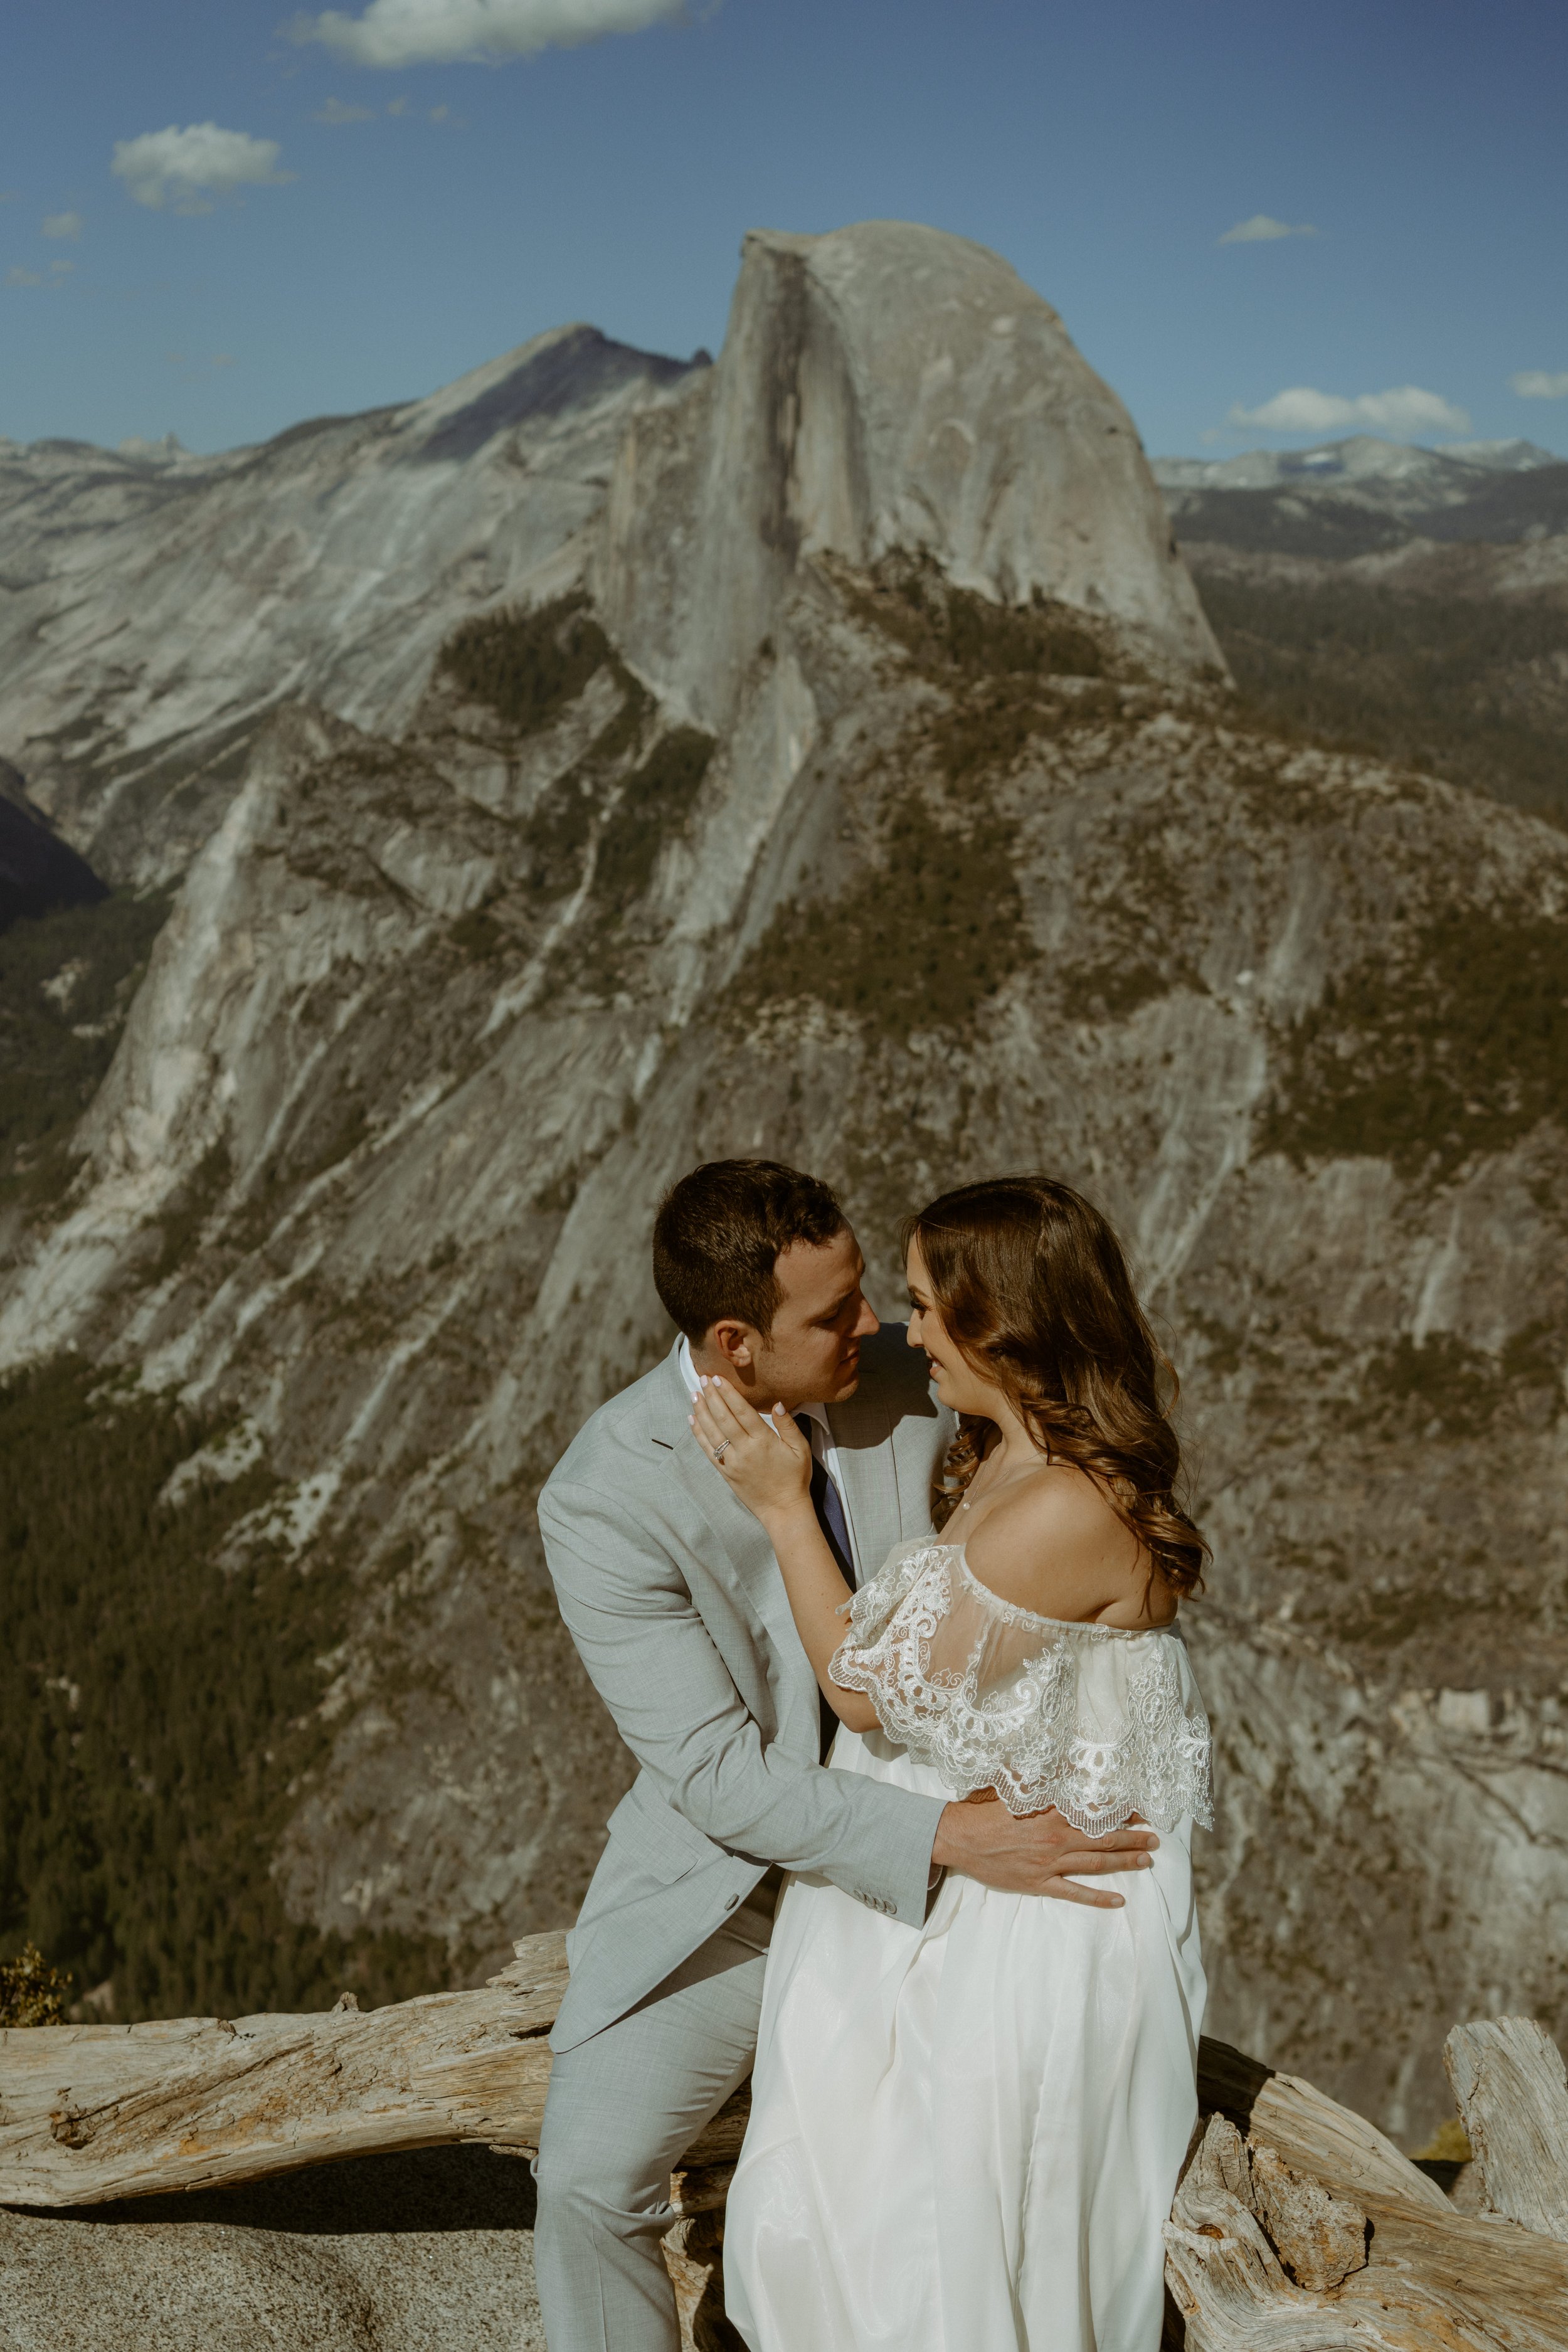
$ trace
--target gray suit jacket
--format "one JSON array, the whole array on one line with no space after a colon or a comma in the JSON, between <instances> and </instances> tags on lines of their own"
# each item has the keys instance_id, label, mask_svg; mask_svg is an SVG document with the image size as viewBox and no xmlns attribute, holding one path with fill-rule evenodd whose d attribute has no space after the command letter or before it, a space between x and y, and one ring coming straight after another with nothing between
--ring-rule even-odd
<instances>
[{"instance_id":1,"label":"gray suit jacket","mask_svg":"<svg viewBox=\"0 0 1568 2352\"><path fill-rule=\"evenodd\" d=\"M819 1765L819 1696L767 1537L699 1448L688 1426L689 1403L674 1349L658 1367L597 1411L564 1454L541 1495L538 1516L561 1612L589 1675L641 1769L610 1820L608 1840L568 1944L571 1980L551 2038L556 2051L571 2048L624 2015L738 1908L771 1863L822 1874L879 1910L917 1925L926 1915L931 1847L942 1802ZM888 1325L863 1345L857 1395L828 1409L860 1570L871 1574L897 1541L929 1529L931 1480L953 1431L952 1417L931 1400L923 1360L907 1348L902 1325Z\"/></svg>"}]
</instances>

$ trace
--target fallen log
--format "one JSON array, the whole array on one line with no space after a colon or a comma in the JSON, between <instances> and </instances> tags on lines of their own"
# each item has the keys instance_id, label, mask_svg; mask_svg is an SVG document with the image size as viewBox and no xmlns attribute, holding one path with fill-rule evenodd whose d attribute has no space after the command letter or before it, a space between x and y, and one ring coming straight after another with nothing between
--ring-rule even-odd
<instances>
[{"instance_id":1,"label":"fallen log","mask_svg":"<svg viewBox=\"0 0 1568 2352\"><path fill-rule=\"evenodd\" d=\"M563 1936L556 1932L520 1942L516 1958L481 1990L426 1996L362 2014L350 1995L322 2013L0 2030L0 2203L47 2209L210 2188L348 2157L476 2140L508 2153L535 2154L551 2068L547 2036L567 1981ZM740 2151L745 2105L731 2100L688 2155L688 2168L726 2163Z\"/></svg>"},{"instance_id":2,"label":"fallen log","mask_svg":"<svg viewBox=\"0 0 1568 2352\"><path fill-rule=\"evenodd\" d=\"M467 2140L521 2154L534 2154L550 2073L547 2035L567 1980L563 1937L551 1933L519 1943L516 1958L481 1990L428 1996L361 2014L347 1995L335 2010L311 2015L163 2021L131 2026L78 2025L0 2031L0 2202L46 2208L217 2186L344 2157ZM1205 2107L1227 2113L1299 2168L1356 2190L1377 2189L1449 2210L1439 2190L1371 2126L1307 2085L1206 2039L1200 2052L1200 2095ZM738 2154L747 2110L743 2092L715 2117L687 2158L700 2172Z\"/></svg>"},{"instance_id":3,"label":"fallen log","mask_svg":"<svg viewBox=\"0 0 1568 2352\"><path fill-rule=\"evenodd\" d=\"M1449 2063L1494 2213L1467 2217L1373 2126L1313 2088L1211 2040L1200 2044L1199 2095L1205 2116L1167 2227L1167 2281L1195 2352L1568 2352L1568 2248L1557 2231L1568 2176L1555 2100L1565 2099L1561 2059L1541 2030L1520 2020L1456 2029ZM361 2015L349 1998L324 2014L21 2029L0 2032L0 2204L58 2209L236 2182L348 2156L470 2140L518 2156L535 2153L551 2065L547 2036L567 1979L563 1937L546 1934L519 1944L515 1960L479 1991L429 1996ZM688 2341L700 2351L734 2342L719 2299L723 2202L748 2110L742 2091L707 2126L670 2184L674 2222L665 2246Z\"/></svg>"}]
</instances>

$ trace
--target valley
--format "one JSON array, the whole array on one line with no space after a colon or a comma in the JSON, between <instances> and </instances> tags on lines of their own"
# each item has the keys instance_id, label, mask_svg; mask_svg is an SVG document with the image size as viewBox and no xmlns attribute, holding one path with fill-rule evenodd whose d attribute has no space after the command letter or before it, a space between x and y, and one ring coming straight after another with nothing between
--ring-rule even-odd
<instances>
[{"instance_id":1,"label":"valley","mask_svg":"<svg viewBox=\"0 0 1568 2352\"><path fill-rule=\"evenodd\" d=\"M1283 457L1259 452L1227 461L1157 461L1179 540L1237 686L1264 725L1409 764L1563 822L1568 802L1568 465L1522 441L1426 451L1365 437Z\"/></svg>"}]
</instances>

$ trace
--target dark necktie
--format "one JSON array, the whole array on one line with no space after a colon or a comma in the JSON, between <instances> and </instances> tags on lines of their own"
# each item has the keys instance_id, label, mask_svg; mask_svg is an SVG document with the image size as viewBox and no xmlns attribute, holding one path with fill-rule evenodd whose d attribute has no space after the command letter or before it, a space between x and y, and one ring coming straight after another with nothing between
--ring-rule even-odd
<instances>
[{"instance_id":1,"label":"dark necktie","mask_svg":"<svg viewBox=\"0 0 1568 2352\"><path fill-rule=\"evenodd\" d=\"M814 1424L811 1416L804 1413L795 1416L796 1424L812 1450L811 1497L818 1526L848 1585L853 1589L858 1582L842 1500L823 1463L817 1457L813 1443ZM840 1723L826 1696L819 1696L820 1728L820 1757L825 1759Z\"/></svg>"},{"instance_id":2,"label":"dark necktie","mask_svg":"<svg viewBox=\"0 0 1568 2352\"><path fill-rule=\"evenodd\" d=\"M858 1581L847 1521L840 1495L813 1447L810 1493L818 1525L847 1581L853 1589ZM795 1416L796 1423L809 1447L813 1443L814 1424L811 1416L804 1413Z\"/></svg>"}]
</instances>

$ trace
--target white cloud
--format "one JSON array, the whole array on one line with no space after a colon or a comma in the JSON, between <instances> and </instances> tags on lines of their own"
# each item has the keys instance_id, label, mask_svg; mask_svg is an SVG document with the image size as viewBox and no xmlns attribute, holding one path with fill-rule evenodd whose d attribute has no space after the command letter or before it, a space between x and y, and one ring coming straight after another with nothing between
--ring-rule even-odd
<instances>
[{"instance_id":1,"label":"white cloud","mask_svg":"<svg viewBox=\"0 0 1568 2352\"><path fill-rule=\"evenodd\" d=\"M187 383L204 380L209 373L236 365L234 355L221 351L209 355L187 353L180 349L165 352L166 363L179 371Z\"/></svg>"},{"instance_id":2,"label":"white cloud","mask_svg":"<svg viewBox=\"0 0 1568 2352\"><path fill-rule=\"evenodd\" d=\"M42 282L41 276L19 265L14 265L7 270L5 282L7 287L36 287Z\"/></svg>"},{"instance_id":3,"label":"white cloud","mask_svg":"<svg viewBox=\"0 0 1568 2352\"><path fill-rule=\"evenodd\" d=\"M284 29L296 43L320 43L355 64L398 69L416 64L493 59L533 54L547 47L574 46L612 34L635 32L683 13L684 0L373 0L361 16L332 9L315 16L300 14Z\"/></svg>"},{"instance_id":4,"label":"white cloud","mask_svg":"<svg viewBox=\"0 0 1568 2352\"><path fill-rule=\"evenodd\" d=\"M110 166L135 201L153 209L169 208L186 215L212 211L212 196L230 194L243 185L279 184L294 177L277 169L280 150L276 142L222 128L210 121L180 129L174 126L115 144Z\"/></svg>"},{"instance_id":5,"label":"white cloud","mask_svg":"<svg viewBox=\"0 0 1568 2352\"><path fill-rule=\"evenodd\" d=\"M76 240L80 237L85 224L82 215L74 211L66 211L45 217L42 226L42 234L46 238Z\"/></svg>"},{"instance_id":6,"label":"white cloud","mask_svg":"<svg viewBox=\"0 0 1568 2352\"><path fill-rule=\"evenodd\" d=\"M1510 379L1510 389L1520 397L1547 399L1568 397L1568 372L1549 373L1544 371L1533 370L1515 373Z\"/></svg>"},{"instance_id":7,"label":"white cloud","mask_svg":"<svg viewBox=\"0 0 1568 2352\"><path fill-rule=\"evenodd\" d=\"M56 258L51 261L50 266L51 273L58 277L73 271L77 266L73 260L67 258Z\"/></svg>"},{"instance_id":8,"label":"white cloud","mask_svg":"<svg viewBox=\"0 0 1568 2352\"><path fill-rule=\"evenodd\" d=\"M1285 389L1259 407L1249 410L1238 403L1230 409L1227 420L1234 425L1289 434L1321 434L1348 427L1404 436L1427 432L1465 433L1471 427L1468 413L1433 393L1408 385L1349 398L1302 386Z\"/></svg>"},{"instance_id":9,"label":"white cloud","mask_svg":"<svg viewBox=\"0 0 1568 2352\"><path fill-rule=\"evenodd\" d=\"M310 118L317 124L334 126L358 122L374 119L374 109L342 102L330 96Z\"/></svg>"},{"instance_id":10,"label":"white cloud","mask_svg":"<svg viewBox=\"0 0 1568 2352\"><path fill-rule=\"evenodd\" d=\"M1314 237L1320 233L1315 226L1307 224L1290 225L1263 214L1258 214L1235 225L1215 241L1220 245L1234 243L1270 241L1295 236Z\"/></svg>"}]
</instances>

